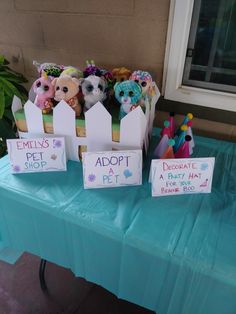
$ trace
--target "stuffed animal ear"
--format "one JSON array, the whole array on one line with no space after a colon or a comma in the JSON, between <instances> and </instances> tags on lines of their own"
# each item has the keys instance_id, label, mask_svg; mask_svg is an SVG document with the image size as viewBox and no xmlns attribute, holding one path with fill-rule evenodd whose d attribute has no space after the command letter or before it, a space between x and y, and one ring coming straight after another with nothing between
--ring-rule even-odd
<instances>
[{"instance_id":1,"label":"stuffed animal ear","mask_svg":"<svg viewBox=\"0 0 236 314\"><path fill-rule=\"evenodd\" d=\"M37 86L36 88L36 83L38 80L37 78L36 82L35 80L32 86L34 92L36 92Z\"/></svg>"},{"instance_id":2,"label":"stuffed animal ear","mask_svg":"<svg viewBox=\"0 0 236 314\"><path fill-rule=\"evenodd\" d=\"M41 64L39 63L35 60L33 60L33 64L37 69L37 70L40 74L40 70Z\"/></svg>"},{"instance_id":3,"label":"stuffed animal ear","mask_svg":"<svg viewBox=\"0 0 236 314\"><path fill-rule=\"evenodd\" d=\"M105 77L101 76L100 78L102 82L103 81L105 85L107 85L107 81Z\"/></svg>"},{"instance_id":4,"label":"stuffed animal ear","mask_svg":"<svg viewBox=\"0 0 236 314\"><path fill-rule=\"evenodd\" d=\"M79 78L78 80L77 78L73 77L72 80L74 82L79 86L80 84Z\"/></svg>"},{"instance_id":5,"label":"stuffed animal ear","mask_svg":"<svg viewBox=\"0 0 236 314\"><path fill-rule=\"evenodd\" d=\"M86 80L83 78L81 78L77 81L79 81L79 84L81 87L84 82Z\"/></svg>"},{"instance_id":6,"label":"stuffed animal ear","mask_svg":"<svg viewBox=\"0 0 236 314\"><path fill-rule=\"evenodd\" d=\"M80 88L80 79L74 78L73 76L72 80L77 86L79 92Z\"/></svg>"},{"instance_id":7,"label":"stuffed animal ear","mask_svg":"<svg viewBox=\"0 0 236 314\"><path fill-rule=\"evenodd\" d=\"M42 70L41 77L45 79L46 81L48 78L48 76L44 70Z\"/></svg>"},{"instance_id":8,"label":"stuffed animal ear","mask_svg":"<svg viewBox=\"0 0 236 314\"><path fill-rule=\"evenodd\" d=\"M57 82L58 78L54 78L51 83L54 87L55 87L55 86Z\"/></svg>"},{"instance_id":9,"label":"stuffed animal ear","mask_svg":"<svg viewBox=\"0 0 236 314\"><path fill-rule=\"evenodd\" d=\"M135 82L138 86L140 90L141 94L142 92L142 87L139 83Z\"/></svg>"},{"instance_id":10,"label":"stuffed animal ear","mask_svg":"<svg viewBox=\"0 0 236 314\"><path fill-rule=\"evenodd\" d=\"M114 86L114 90L117 88L120 83L121 82L116 82Z\"/></svg>"}]
</instances>

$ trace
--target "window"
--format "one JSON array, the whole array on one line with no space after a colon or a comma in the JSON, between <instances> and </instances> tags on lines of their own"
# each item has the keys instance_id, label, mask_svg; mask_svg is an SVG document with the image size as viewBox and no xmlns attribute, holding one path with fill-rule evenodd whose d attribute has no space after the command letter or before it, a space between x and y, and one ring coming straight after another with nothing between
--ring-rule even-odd
<instances>
[{"instance_id":1,"label":"window","mask_svg":"<svg viewBox=\"0 0 236 314\"><path fill-rule=\"evenodd\" d=\"M236 22L236 0L172 0L171 4L168 33L168 41L166 59L166 75L164 96L168 99L205 106L227 110L236 111L236 38L235 34Z\"/></svg>"}]
</instances>

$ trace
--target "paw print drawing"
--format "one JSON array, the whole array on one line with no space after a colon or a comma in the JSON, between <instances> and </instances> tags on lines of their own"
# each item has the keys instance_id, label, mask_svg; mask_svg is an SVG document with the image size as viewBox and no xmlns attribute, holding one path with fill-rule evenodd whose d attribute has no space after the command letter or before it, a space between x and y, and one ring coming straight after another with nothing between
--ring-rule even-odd
<instances>
[{"instance_id":1,"label":"paw print drawing","mask_svg":"<svg viewBox=\"0 0 236 314\"><path fill-rule=\"evenodd\" d=\"M51 157L52 160L56 160L57 159L57 155L56 154L52 154Z\"/></svg>"},{"instance_id":2,"label":"paw print drawing","mask_svg":"<svg viewBox=\"0 0 236 314\"><path fill-rule=\"evenodd\" d=\"M94 174L89 174L88 177L88 181L90 182L94 182L96 178L96 175Z\"/></svg>"},{"instance_id":3,"label":"paw print drawing","mask_svg":"<svg viewBox=\"0 0 236 314\"><path fill-rule=\"evenodd\" d=\"M206 163L202 163L201 166L201 170L204 171L208 169L208 164Z\"/></svg>"},{"instance_id":4,"label":"paw print drawing","mask_svg":"<svg viewBox=\"0 0 236 314\"><path fill-rule=\"evenodd\" d=\"M125 178L127 179L133 175L131 171L129 169L125 169L127 170L124 170L123 175L124 173Z\"/></svg>"},{"instance_id":5,"label":"paw print drawing","mask_svg":"<svg viewBox=\"0 0 236 314\"><path fill-rule=\"evenodd\" d=\"M55 139L53 141L53 148L58 148L62 147L62 143L61 140Z\"/></svg>"}]
</instances>

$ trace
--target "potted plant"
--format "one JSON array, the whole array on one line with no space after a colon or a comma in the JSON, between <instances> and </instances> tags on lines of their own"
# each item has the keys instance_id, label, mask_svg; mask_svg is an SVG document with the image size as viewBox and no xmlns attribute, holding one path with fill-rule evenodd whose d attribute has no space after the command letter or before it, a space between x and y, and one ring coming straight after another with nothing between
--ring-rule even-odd
<instances>
[{"instance_id":1,"label":"potted plant","mask_svg":"<svg viewBox=\"0 0 236 314\"><path fill-rule=\"evenodd\" d=\"M18 96L24 103L27 100L28 92L22 84L27 82L26 78L21 74L16 72L9 68L9 63L2 54L0 57L0 159L6 152L6 138L16 138L16 131L13 114L12 115L11 106L14 95Z\"/></svg>"}]
</instances>

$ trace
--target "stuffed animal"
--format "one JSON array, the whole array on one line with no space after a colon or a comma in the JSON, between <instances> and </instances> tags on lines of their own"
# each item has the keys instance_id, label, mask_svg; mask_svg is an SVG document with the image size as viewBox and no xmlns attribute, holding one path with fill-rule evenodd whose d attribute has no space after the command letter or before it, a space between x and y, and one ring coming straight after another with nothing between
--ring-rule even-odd
<instances>
[{"instance_id":1,"label":"stuffed animal","mask_svg":"<svg viewBox=\"0 0 236 314\"><path fill-rule=\"evenodd\" d=\"M68 75L72 77L78 78L78 79L83 77L83 72L76 68L72 66L66 66L63 71L60 75L60 77L66 75Z\"/></svg>"},{"instance_id":2,"label":"stuffed animal","mask_svg":"<svg viewBox=\"0 0 236 314\"><path fill-rule=\"evenodd\" d=\"M94 60L87 60L86 63L86 67L83 72L83 74L84 78L85 78L91 75L101 76L101 69L96 66L94 62Z\"/></svg>"},{"instance_id":3,"label":"stuffed animal","mask_svg":"<svg viewBox=\"0 0 236 314\"><path fill-rule=\"evenodd\" d=\"M115 84L114 89L115 93L115 97L119 102L121 104L120 109L120 119L121 119L131 111L137 107L137 103L140 99L142 96L142 90L141 86L137 83L131 80L128 80Z\"/></svg>"},{"instance_id":4,"label":"stuffed animal","mask_svg":"<svg viewBox=\"0 0 236 314\"><path fill-rule=\"evenodd\" d=\"M101 76L107 83L108 90L112 90L114 85L114 78L112 72L104 69L99 70L101 71Z\"/></svg>"},{"instance_id":5,"label":"stuffed animal","mask_svg":"<svg viewBox=\"0 0 236 314\"><path fill-rule=\"evenodd\" d=\"M153 96L153 92L154 92L152 79L151 75L147 72L145 71L137 70L132 73L129 79L134 81L139 84L142 88L142 99L143 101L141 105L143 105L145 101L145 99L150 97Z\"/></svg>"},{"instance_id":6,"label":"stuffed animal","mask_svg":"<svg viewBox=\"0 0 236 314\"><path fill-rule=\"evenodd\" d=\"M45 72L43 71L41 77L34 82L33 86L33 90L36 95L35 99L34 104L41 109L43 113L49 113L52 109L53 105L53 101L52 100L54 96L54 88L52 84L51 79L47 76Z\"/></svg>"},{"instance_id":7,"label":"stuffed animal","mask_svg":"<svg viewBox=\"0 0 236 314\"><path fill-rule=\"evenodd\" d=\"M102 78L95 75L91 75L86 78L80 80L80 84L82 89L82 93L84 97L85 104L84 107L84 111L88 110L95 104L99 101L102 102L106 99L107 95L107 82Z\"/></svg>"},{"instance_id":8,"label":"stuffed animal","mask_svg":"<svg viewBox=\"0 0 236 314\"><path fill-rule=\"evenodd\" d=\"M81 113L81 106L78 100L79 86L79 80L68 75L64 75L57 78L55 78L52 82L53 87L54 85L55 94L54 99L58 102L62 100L64 100L75 112L78 117Z\"/></svg>"},{"instance_id":9,"label":"stuffed animal","mask_svg":"<svg viewBox=\"0 0 236 314\"><path fill-rule=\"evenodd\" d=\"M36 61L33 61L33 65L35 65L37 69L40 76L41 76L43 70L49 77L55 78L53 77L59 77L62 72L64 68L63 66L55 64L56 63L43 63L41 64Z\"/></svg>"},{"instance_id":10,"label":"stuffed animal","mask_svg":"<svg viewBox=\"0 0 236 314\"><path fill-rule=\"evenodd\" d=\"M131 74L131 71L128 69L124 67L120 67L122 68L114 68L112 71L113 77L115 82L120 82L128 80Z\"/></svg>"},{"instance_id":11,"label":"stuffed animal","mask_svg":"<svg viewBox=\"0 0 236 314\"><path fill-rule=\"evenodd\" d=\"M83 73L84 78L86 78L91 75L94 75L102 78L106 81L107 85L107 92L113 88L114 82L113 76L112 72L105 69L99 68L96 66L94 61L93 60L89 61L87 59L86 63L87 65Z\"/></svg>"}]
</instances>

